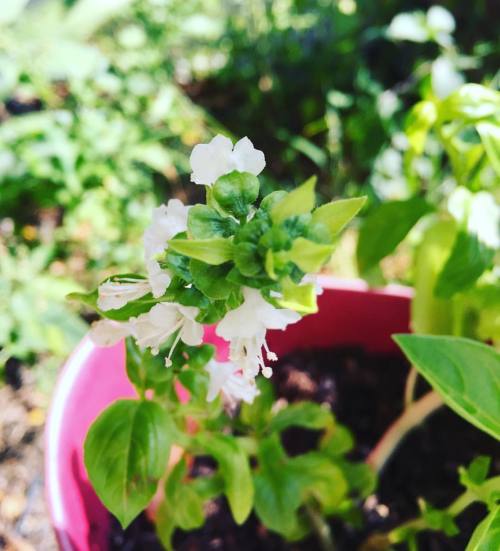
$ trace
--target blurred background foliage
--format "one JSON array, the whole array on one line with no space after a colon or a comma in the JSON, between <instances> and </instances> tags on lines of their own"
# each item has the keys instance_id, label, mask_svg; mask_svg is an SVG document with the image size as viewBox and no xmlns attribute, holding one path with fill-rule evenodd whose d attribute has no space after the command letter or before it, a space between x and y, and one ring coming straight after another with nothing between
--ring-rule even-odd
<instances>
[{"instance_id":1,"label":"blurred background foliage","mask_svg":"<svg viewBox=\"0 0 500 551\"><path fill-rule=\"evenodd\" d=\"M191 203L199 192L189 185L189 152L193 145L221 131L236 138L246 135L267 154L266 189L296 186L312 173L319 175L319 192L325 198L366 194L371 198L364 214L371 217L381 205L420 196L439 209L445 209L449 198L458 185L499 198L500 151L498 95L492 96L490 113L478 113L477 98L465 98L465 109L454 109L446 98L466 82L480 83L494 95L500 84L498 30L492 22L500 18L500 5L494 0L476 0L473 5L456 0L441 3L448 11L429 9L433 3L414 0L251 0L9 0L0 13L0 366L11 360L57 366L86 330L86 324L64 299L68 291L99 282L109 270L142 269L141 236L153 206L173 195ZM413 276L403 247L398 256L365 276L374 281L396 280L409 283ZM331 269L346 275L359 275L354 256L356 229L341 241Z\"/></svg>"}]
</instances>

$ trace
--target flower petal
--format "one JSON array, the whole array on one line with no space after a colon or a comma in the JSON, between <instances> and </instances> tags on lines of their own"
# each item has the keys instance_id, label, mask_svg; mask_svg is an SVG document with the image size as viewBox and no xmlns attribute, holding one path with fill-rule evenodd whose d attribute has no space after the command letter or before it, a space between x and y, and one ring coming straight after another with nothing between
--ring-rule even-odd
<instances>
[{"instance_id":1,"label":"flower petal","mask_svg":"<svg viewBox=\"0 0 500 551\"><path fill-rule=\"evenodd\" d=\"M248 172L256 176L260 174L266 165L264 154L262 151L255 149L248 137L244 137L235 144L233 154L233 160L237 169L241 172Z\"/></svg>"},{"instance_id":2,"label":"flower petal","mask_svg":"<svg viewBox=\"0 0 500 551\"><path fill-rule=\"evenodd\" d=\"M130 329L128 324L105 319L93 323L90 329L89 336L95 345L101 347L108 347L116 344L130 334Z\"/></svg>"}]
</instances>

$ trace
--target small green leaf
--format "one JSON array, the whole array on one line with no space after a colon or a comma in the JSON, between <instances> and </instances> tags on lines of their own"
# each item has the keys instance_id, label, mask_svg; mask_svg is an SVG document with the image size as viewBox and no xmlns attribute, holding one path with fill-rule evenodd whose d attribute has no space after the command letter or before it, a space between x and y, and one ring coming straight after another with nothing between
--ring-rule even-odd
<instances>
[{"instance_id":1,"label":"small green leaf","mask_svg":"<svg viewBox=\"0 0 500 551\"><path fill-rule=\"evenodd\" d=\"M462 467L459 469L460 477L460 481L462 485L468 488L472 488L481 484L486 480L491 464L491 458L486 456L477 456L466 469Z\"/></svg>"},{"instance_id":2,"label":"small green leaf","mask_svg":"<svg viewBox=\"0 0 500 551\"><path fill-rule=\"evenodd\" d=\"M500 440L500 354L491 347L468 339L453 337L429 336L402 334L393 337L413 365L441 395L446 404L457 413L477 427Z\"/></svg>"},{"instance_id":3,"label":"small green leaf","mask_svg":"<svg viewBox=\"0 0 500 551\"><path fill-rule=\"evenodd\" d=\"M253 277L262 272L263 267L263 263L257 252L257 247L251 243L245 242L239 244L234 247L234 262L238 270L246 277Z\"/></svg>"},{"instance_id":4,"label":"small green leaf","mask_svg":"<svg viewBox=\"0 0 500 551\"><path fill-rule=\"evenodd\" d=\"M305 273L315 273L319 271L329 259L334 249L334 245L326 244L319 244L304 238L300 237L294 240L290 250L282 253L282 258L292 262Z\"/></svg>"},{"instance_id":5,"label":"small green leaf","mask_svg":"<svg viewBox=\"0 0 500 551\"><path fill-rule=\"evenodd\" d=\"M494 251L479 242L477 236L463 232L459 232L455 241L449 257L444 266L437 280L435 290L436 296L443 298L450 298L456 293L470 288L491 264L494 256Z\"/></svg>"},{"instance_id":6,"label":"small green leaf","mask_svg":"<svg viewBox=\"0 0 500 551\"><path fill-rule=\"evenodd\" d=\"M423 152L427 136L429 131L437 120L437 111L436 104L431 101L421 101L414 106L407 117L406 124L406 134L410 145L414 153L420 156Z\"/></svg>"},{"instance_id":7,"label":"small green leaf","mask_svg":"<svg viewBox=\"0 0 500 551\"><path fill-rule=\"evenodd\" d=\"M429 504L422 500L420 503L423 518L428 528L437 531L441 531L448 536L452 537L458 534L459 530L454 521L453 517L449 512L437 509L429 505Z\"/></svg>"},{"instance_id":8,"label":"small green leaf","mask_svg":"<svg viewBox=\"0 0 500 551\"><path fill-rule=\"evenodd\" d=\"M476 528L467 546L466 551L491 551L500 549L500 506L496 506Z\"/></svg>"},{"instance_id":9,"label":"small green leaf","mask_svg":"<svg viewBox=\"0 0 500 551\"><path fill-rule=\"evenodd\" d=\"M180 239L173 239L168 242L168 246L173 250L188 257L196 259L211 265L219 265L231 260L233 255L233 245L231 239L219 238L212 238L210 239L198 239L194 240Z\"/></svg>"},{"instance_id":10,"label":"small green leaf","mask_svg":"<svg viewBox=\"0 0 500 551\"><path fill-rule=\"evenodd\" d=\"M381 204L366 218L361 226L357 248L357 257L359 269L363 273L377 265L379 261L392 252L406 236L411 229L421 217L430 212L432 208L425 200L419 197L414 197L403 201L392 201Z\"/></svg>"},{"instance_id":11,"label":"small green leaf","mask_svg":"<svg viewBox=\"0 0 500 551\"><path fill-rule=\"evenodd\" d=\"M86 438L84 448L85 463L90 480L97 494L103 503L118 519L124 528L148 505L155 493L158 481L166 469L171 443L170 421L166 412L159 404L150 401L119 400L107 408L92 424Z\"/></svg>"},{"instance_id":12,"label":"small green leaf","mask_svg":"<svg viewBox=\"0 0 500 551\"><path fill-rule=\"evenodd\" d=\"M228 263L212 266L198 260L192 259L190 263L190 269L194 283L199 290L209 298L216 300L226 299L236 288L233 284L227 281L227 276L233 265Z\"/></svg>"},{"instance_id":13,"label":"small green leaf","mask_svg":"<svg viewBox=\"0 0 500 551\"><path fill-rule=\"evenodd\" d=\"M292 426L296 426L314 430L319 430L334 426L334 420L331 412L327 409L313 402L308 402L304 401L290 405L280 411L274 416L269 424L269 432L280 432Z\"/></svg>"},{"instance_id":14,"label":"small green leaf","mask_svg":"<svg viewBox=\"0 0 500 551\"><path fill-rule=\"evenodd\" d=\"M482 119L494 116L499 113L500 105L500 93L479 84L466 84L454 92L443 101L440 108L439 115L440 120L447 120L464 119L469 122L473 122Z\"/></svg>"},{"instance_id":15,"label":"small green leaf","mask_svg":"<svg viewBox=\"0 0 500 551\"><path fill-rule=\"evenodd\" d=\"M246 172L234 171L226 175L220 177L215 183L212 188L213 196L221 207L227 212L239 219L246 217L249 212L249 208L258 198L260 186L259 181L256 176Z\"/></svg>"},{"instance_id":16,"label":"small green leaf","mask_svg":"<svg viewBox=\"0 0 500 551\"><path fill-rule=\"evenodd\" d=\"M282 298L276 299L276 302L283 308L291 309L303 315L314 313L318 311L316 296L316 288L314 284L296 284L289 278L285 278L282 283Z\"/></svg>"},{"instance_id":17,"label":"small green leaf","mask_svg":"<svg viewBox=\"0 0 500 551\"><path fill-rule=\"evenodd\" d=\"M224 492L227 498L234 518L237 523L241 524L246 520L252 509L254 498L254 490L248 458L234 437L228 436L221 434L200 434L195 438L199 446L215 458L219 467L219 472L224 481Z\"/></svg>"},{"instance_id":18,"label":"small green leaf","mask_svg":"<svg viewBox=\"0 0 500 551\"><path fill-rule=\"evenodd\" d=\"M480 122L476 127L489 160L497 175L500 176L500 126L498 123L484 122Z\"/></svg>"},{"instance_id":19,"label":"small green leaf","mask_svg":"<svg viewBox=\"0 0 500 551\"><path fill-rule=\"evenodd\" d=\"M278 224L290 217L308 213L314 208L315 202L315 188L317 177L313 176L300 186L295 189L274 204L271 209L271 218L274 223Z\"/></svg>"},{"instance_id":20,"label":"small green leaf","mask_svg":"<svg viewBox=\"0 0 500 551\"><path fill-rule=\"evenodd\" d=\"M191 207L188 214L188 231L191 237L195 239L207 239L217 237L229 237L234 234L238 224L230 217L223 217L214 209L205 205L199 204Z\"/></svg>"},{"instance_id":21,"label":"small green leaf","mask_svg":"<svg viewBox=\"0 0 500 551\"><path fill-rule=\"evenodd\" d=\"M337 458L351 451L354 446L354 439L350 431L345 427L336 423L334 427L325 437L321 443L321 451L332 458Z\"/></svg>"},{"instance_id":22,"label":"small green leaf","mask_svg":"<svg viewBox=\"0 0 500 551\"><path fill-rule=\"evenodd\" d=\"M325 204L315 210L312 214L312 223L318 223L323 224L327 227L332 238L342 230L350 220L354 218L366 202L366 197L359 197L357 198L343 199Z\"/></svg>"}]
</instances>

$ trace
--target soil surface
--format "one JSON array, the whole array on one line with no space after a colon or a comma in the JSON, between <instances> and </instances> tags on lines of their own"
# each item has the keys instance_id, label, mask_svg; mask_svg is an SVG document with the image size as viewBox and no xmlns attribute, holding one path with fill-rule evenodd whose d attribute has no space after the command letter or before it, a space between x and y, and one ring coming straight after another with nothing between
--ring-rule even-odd
<instances>
[{"instance_id":1,"label":"soil surface","mask_svg":"<svg viewBox=\"0 0 500 551\"><path fill-rule=\"evenodd\" d=\"M0 388L0 402L1 406L0 423L0 549L11 551L55 551L57 547L44 500L43 459L43 427L45 420L47 396L38 390L32 370L22 369L16 361L9 360L6 370L6 385L2 382Z\"/></svg>"},{"instance_id":2,"label":"soil surface","mask_svg":"<svg viewBox=\"0 0 500 551\"><path fill-rule=\"evenodd\" d=\"M377 491L360 506L364 519L364 529L355 530L337 521L331 522L337 551L371 551L377 548L363 545L371 534L387 531L418 514L417 499L422 497L435 507L445 507L462 491L457 472L459 465L467 465L476 455L488 455L495 458L492 469L494 473L500 473L500 459L496 442L446 408L442 408L411 434L406 439L390 460L380 478ZM402 357L368 355L358 349L334 349L299 352L282 359L275 369L273 377L278 396L291 402L306 399L329 405L339 421L351 429L356 439L356 446L350 456L354 460L364 460L389 425L402 411L402 400L408 365ZM269 532L252 515L242 527L235 526L224 499L209 503L206 523L203 528L186 534L178 531L174 539L174 548L178 551L232 550L245 551L311 551L321 548L314 539L292 544ZM486 512L481 505L468 508L457 520L461 533L453 538L429 532L419 535L419 551L463 551L474 528ZM162 550L151 524L141 515L124 533L114 520L110 541L112 551ZM284 435L284 445L290 453L302 453L315 444L315 434L294 428ZM417 387L418 395L429 389L421 380Z\"/></svg>"}]
</instances>

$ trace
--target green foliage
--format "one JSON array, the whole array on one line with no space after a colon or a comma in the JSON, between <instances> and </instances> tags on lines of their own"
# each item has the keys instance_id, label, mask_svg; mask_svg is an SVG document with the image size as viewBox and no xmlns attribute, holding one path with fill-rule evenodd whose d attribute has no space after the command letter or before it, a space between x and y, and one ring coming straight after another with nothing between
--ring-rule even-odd
<instances>
[{"instance_id":1,"label":"green foliage","mask_svg":"<svg viewBox=\"0 0 500 551\"><path fill-rule=\"evenodd\" d=\"M85 462L90 480L100 499L125 527L145 508L155 493L157 483L163 473L169 454L172 439L169 428L169 419L164 409L156 403L148 401L126 400L119 400L107 408L91 426L85 442Z\"/></svg>"},{"instance_id":2,"label":"green foliage","mask_svg":"<svg viewBox=\"0 0 500 551\"><path fill-rule=\"evenodd\" d=\"M500 545L500 506L496 506L489 514L477 527L472 536L465 551L487 551L498 548Z\"/></svg>"},{"instance_id":3,"label":"green foliage","mask_svg":"<svg viewBox=\"0 0 500 551\"><path fill-rule=\"evenodd\" d=\"M500 403L498 399L498 387L500 380L500 354L491 347L468 339L450 337L411 335L398 335L393 337L416 368L440 394L447 405L460 415L485 432L500 440Z\"/></svg>"}]
</instances>

